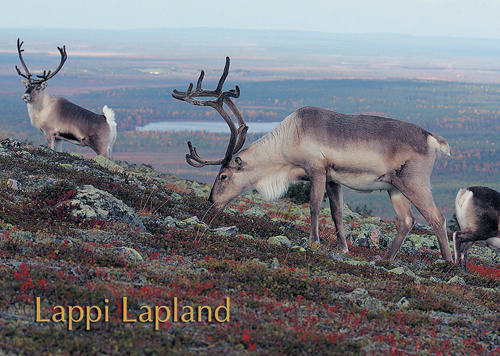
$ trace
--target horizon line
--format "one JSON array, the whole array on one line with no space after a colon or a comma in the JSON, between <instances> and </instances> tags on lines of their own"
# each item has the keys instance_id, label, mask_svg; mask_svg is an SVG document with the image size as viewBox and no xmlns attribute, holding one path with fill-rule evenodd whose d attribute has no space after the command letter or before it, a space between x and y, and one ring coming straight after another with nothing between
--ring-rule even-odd
<instances>
[{"instance_id":1,"label":"horizon line","mask_svg":"<svg viewBox=\"0 0 500 356\"><path fill-rule=\"evenodd\" d=\"M124 28L86 28L80 27L76 28L68 27L36 26L13 26L6 27L0 25L0 30L52 30L89 31L96 32L103 31L116 32L147 31L171 31L200 30L215 30L234 31L257 32L283 32L311 34L358 36L386 36L405 37L429 39L443 39L466 40L485 40L500 41L500 35L497 37L481 37L473 36L469 37L465 36L445 36L435 35L429 36L400 33L380 32L361 32L357 33L351 32L333 32L309 30L274 29L260 29L234 28L203 26L173 27L159 27L137 28L132 28L128 29Z\"/></svg>"}]
</instances>

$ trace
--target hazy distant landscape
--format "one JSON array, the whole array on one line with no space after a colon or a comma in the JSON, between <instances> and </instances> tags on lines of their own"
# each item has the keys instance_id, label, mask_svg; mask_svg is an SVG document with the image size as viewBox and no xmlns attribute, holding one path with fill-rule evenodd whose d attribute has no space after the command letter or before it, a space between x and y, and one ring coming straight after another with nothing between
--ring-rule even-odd
<instances>
[{"instance_id":1,"label":"hazy distant landscape","mask_svg":"<svg viewBox=\"0 0 500 356\"><path fill-rule=\"evenodd\" d=\"M68 60L63 71L50 83L54 92L78 91L143 86L151 87L181 84L187 79L194 80L201 68L207 72L207 79L215 79L223 67L225 55L233 58L232 73L228 81L253 81L291 79L360 78L407 78L433 79L482 83L500 83L500 40L483 39L435 38L395 35L346 35L312 32L210 29L206 28L120 31L106 30L28 29L0 29L0 73L2 84L19 84L14 67L18 62L16 43L18 36L25 42L25 58L36 72L58 64L58 53L56 47L65 44L68 52ZM2 92L14 91L2 85Z\"/></svg>"},{"instance_id":2,"label":"hazy distant landscape","mask_svg":"<svg viewBox=\"0 0 500 356\"><path fill-rule=\"evenodd\" d=\"M184 90L190 82L195 82L202 68L206 71L205 87L215 86L223 68L225 55L231 57L231 71L225 86L229 89L238 83L242 93L236 103L249 123L279 121L301 106L312 105L346 113L364 113L397 118L418 124L445 137L452 148L452 157L438 156L432 179L433 189L438 205L449 218L453 211L453 200L458 188L474 184L483 184L499 190L500 161L498 155L500 120L500 40L430 38L389 35L337 35L311 32L198 29L126 31L41 30L37 29L10 30L0 29L0 136L32 141L38 144L44 144L42 133L30 126L26 105L21 99L24 88L14 68L19 62L16 46L18 36L24 41L24 57L31 71L38 74L59 64L57 46L66 45L68 60L60 73L49 82L49 93L64 96L75 103L97 112L106 104L117 112L119 136L114 149L116 159L155 164L159 169L187 178L212 182L216 167L195 170L184 162L185 142L191 139L208 158L220 156L225 150L226 135L195 132L181 133L135 131L135 127L162 121L222 121L215 112L174 100L170 95L174 88ZM382 216L393 216L388 196L376 194L364 195L347 193L346 200L353 206L367 206ZM90 151L66 144L65 149L93 156ZM249 142L259 137L258 133L249 137Z\"/></svg>"}]
</instances>

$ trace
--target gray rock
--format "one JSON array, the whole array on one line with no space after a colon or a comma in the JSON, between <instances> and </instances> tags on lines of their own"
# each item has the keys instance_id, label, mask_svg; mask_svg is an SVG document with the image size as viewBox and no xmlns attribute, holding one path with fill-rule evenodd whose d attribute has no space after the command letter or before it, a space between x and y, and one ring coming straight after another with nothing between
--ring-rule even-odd
<instances>
[{"instance_id":1,"label":"gray rock","mask_svg":"<svg viewBox=\"0 0 500 356\"><path fill-rule=\"evenodd\" d=\"M347 298L352 300L355 299L365 299L369 297L369 294L367 290L363 288L357 288L354 290L346 296Z\"/></svg>"},{"instance_id":2,"label":"gray rock","mask_svg":"<svg viewBox=\"0 0 500 356\"><path fill-rule=\"evenodd\" d=\"M347 259L345 262L345 263L356 266L368 266L370 263L367 261L360 261L351 259Z\"/></svg>"},{"instance_id":3,"label":"gray rock","mask_svg":"<svg viewBox=\"0 0 500 356\"><path fill-rule=\"evenodd\" d=\"M0 157L8 157L12 155L12 151L9 150L2 147L0 147Z\"/></svg>"},{"instance_id":4,"label":"gray rock","mask_svg":"<svg viewBox=\"0 0 500 356\"><path fill-rule=\"evenodd\" d=\"M175 201L181 201L183 199L182 196L175 192L173 192L170 197Z\"/></svg>"},{"instance_id":5,"label":"gray rock","mask_svg":"<svg viewBox=\"0 0 500 356\"><path fill-rule=\"evenodd\" d=\"M287 237L282 235L277 235L279 236L273 236L268 239L268 243L278 245L285 245L289 247L291 246L291 242Z\"/></svg>"},{"instance_id":6,"label":"gray rock","mask_svg":"<svg viewBox=\"0 0 500 356\"><path fill-rule=\"evenodd\" d=\"M91 159L94 161L102 167L107 169L112 172L117 173L123 173L123 168L117 164L110 160L100 155L99 155Z\"/></svg>"},{"instance_id":7,"label":"gray rock","mask_svg":"<svg viewBox=\"0 0 500 356\"><path fill-rule=\"evenodd\" d=\"M352 211L347 204L344 204L343 209L343 220L361 219L362 217L361 215L357 213Z\"/></svg>"},{"instance_id":8,"label":"gray rock","mask_svg":"<svg viewBox=\"0 0 500 356\"><path fill-rule=\"evenodd\" d=\"M270 268L273 270L275 270L279 268L280 266L280 264L277 258L275 257L274 257L271 263Z\"/></svg>"},{"instance_id":9,"label":"gray rock","mask_svg":"<svg viewBox=\"0 0 500 356\"><path fill-rule=\"evenodd\" d=\"M211 189L210 187L206 185L202 185L197 182L192 182L190 187L194 192L196 195L205 197L208 196Z\"/></svg>"},{"instance_id":10,"label":"gray rock","mask_svg":"<svg viewBox=\"0 0 500 356\"><path fill-rule=\"evenodd\" d=\"M134 210L109 193L98 189L90 185L86 185L79 188L78 187L76 197L68 202L61 203L69 203L73 205L79 205L78 209L73 210L72 214L88 219L94 218L102 220L121 222L140 228L143 231L147 231L141 220Z\"/></svg>"},{"instance_id":11,"label":"gray rock","mask_svg":"<svg viewBox=\"0 0 500 356\"><path fill-rule=\"evenodd\" d=\"M404 267L396 267L396 268L389 270L388 271L388 272L400 275L402 274L415 278L419 278L418 276L409 269Z\"/></svg>"},{"instance_id":12,"label":"gray rock","mask_svg":"<svg viewBox=\"0 0 500 356\"><path fill-rule=\"evenodd\" d=\"M209 229L219 235L226 236L231 236L235 234L239 231L239 228L236 226L231 226L227 227L222 227L211 229Z\"/></svg>"},{"instance_id":13,"label":"gray rock","mask_svg":"<svg viewBox=\"0 0 500 356\"><path fill-rule=\"evenodd\" d=\"M363 288L358 288L346 295L347 299L360 306L372 311L383 310L388 309L384 305L381 300L370 296L367 290Z\"/></svg>"},{"instance_id":14,"label":"gray rock","mask_svg":"<svg viewBox=\"0 0 500 356\"><path fill-rule=\"evenodd\" d=\"M421 223L416 223L414 227L415 228L423 230L430 232L432 232L433 231L431 227L429 225L419 224Z\"/></svg>"},{"instance_id":15,"label":"gray rock","mask_svg":"<svg viewBox=\"0 0 500 356\"><path fill-rule=\"evenodd\" d=\"M45 183L53 185L60 182L61 181L60 179L56 179L51 177L47 177L45 180Z\"/></svg>"},{"instance_id":16,"label":"gray rock","mask_svg":"<svg viewBox=\"0 0 500 356\"><path fill-rule=\"evenodd\" d=\"M122 247L118 247L113 250L115 253L120 254L123 258L132 262L139 262L143 261L143 259L139 252L132 248L131 248L123 246Z\"/></svg>"},{"instance_id":17,"label":"gray rock","mask_svg":"<svg viewBox=\"0 0 500 356\"><path fill-rule=\"evenodd\" d=\"M384 235L376 225L372 224L360 224L360 230L353 244L357 246L370 248L371 247L380 248L381 246L386 244Z\"/></svg>"},{"instance_id":18,"label":"gray rock","mask_svg":"<svg viewBox=\"0 0 500 356\"><path fill-rule=\"evenodd\" d=\"M430 281L438 283L442 283L445 282L441 279L437 277L433 276L432 275L429 279Z\"/></svg>"},{"instance_id":19,"label":"gray rock","mask_svg":"<svg viewBox=\"0 0 500 356\"><path fill-rule=\"evenodd\" d=\"M407 240L411 241L412 242L414 247L417 248L423 248L436 249L437 247L437 241L428 236L419 235L413 234L409 234L407 238Z\"/></svg>"},{"instance_id":20,"label":"gray rock","mask_svg":"<svg viewBox=\"0 0 500 356\"><path fill-rule=\"evenodd\" d=\"M407 298L403 297L396 303L396 307L399 309L404 309L409 307L410 305L410 303Z\"/></svg>"},{"instance_id":21,"label":"gray rock","mask_svg":"<svg viewBox=\"0 0 500 356\"><path fill-rule=\"evenodd\" d=\"M358 235L358 238L356 238L353 244L356 246L368 248L372 247L371 246L369 239L368 239L364 237L359 237Z\"/></svg>"},{"instance_id":22,"label":"gray rock","mask_svg":"<svg viewBox=\"0 0 500 356\"><path fill-rule=\"evenodd\" d=\"M466 285L466 284L465 280L461 277L458 276L454 276L454 277L450 279L447 283L448 284L457 283L462 285Z\"/></svg>"},{"instance_id":23,"label":"gray rock","mask_svg":"<svg viewBox=\"0 0 500 356\"><path fill-rule=\"evenodd\" d=\"M257 258L253 258L251 261L254 263L260 264L261 265L266 266L268 265L264 262L260 261L261 260Z\"/></svg>"},{"instance_id":24,"label":"gray rock","mask_svg":"<svg viewBox=\"0 0 500 356\"><path fill-rule=\"evenodd\" d=\"M262 217L266 215L264 211L261 209L257 207L253 207L243 212L241 215Z\"/></svg>"},{"instance_id":25,"label":"gray rock","mask_svg":"<svg viewBox=\"0 0 500 356\"><path fill-rule=\"evenodd\" d=\"M330 256L330 258L336 261L343 262L347 260L347 257L341 254L337 254L333 253Z\"/></svg>"},{"instance_id":26,"label":"gray rock","mask_svg":"<svg viewBox=\"0 0 500 356\"><path fill-rule=\"evenodd\" d=\"M71 164L61 163L59 166L65 169L70 170L70 171L74 169L72 165Z\"/></svg>"},{"instance_id":27,"label":"gray rock","mask_svg":"<svg viewBox=\"0 0 500 356\"><path fill-rule=\"evenodd\" d=\"M20 190L21 188L21 183L19 181L12 179L9 178L7 181L6 185L10 188L16 190Z\"/></svg>"},{"instance_id":28,"label":"gray rock","mask_svg":"<svg viewBox=\"0 0 500 356\"><path fill-rule=\"evenodd\" d=\"M165 224L167 226L171 227L175 227L178 221L178 220L172 217L172 216L168 216L164 219L163 224Z\"/></svg>"},{"instance_id":29,"label":"gray rock","mask_svg":"<svg viewBox=\"0 0 500 356\"><path fill-rule=\"evenodd\" d=\"M197 217L190 217L192 218L188 218L181 221L182 224L183 222L183 225L188 226L195 225L199 223L199 221Z\"/></svg>"},{"instance_id":30,"label":"gray rock","mask_svg":"<svg viewBox=\"0 0 500 356\"><path fill-rule=\"evenodd\" d=\"M21 147L22 144L18 141L12 138L6 138L2 140L1 143L3 147L13 147L17 148Z\"/></svg>"}]
</instances>

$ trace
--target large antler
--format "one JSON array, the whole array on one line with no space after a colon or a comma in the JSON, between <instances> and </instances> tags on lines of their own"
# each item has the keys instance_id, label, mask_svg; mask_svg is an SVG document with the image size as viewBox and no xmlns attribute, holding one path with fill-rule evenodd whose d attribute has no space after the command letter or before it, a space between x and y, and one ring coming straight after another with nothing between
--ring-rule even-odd
<instances>
[{"instance_id":1,"label":"large antler","mask_svg":"<svg viewBox=\"0 0 500 356\"><path fill-rule=\"evenodd\" d=\"M197 82L196 88L193 92L193 84L191 83L186 92L181 92L174 89L172 96L176 99L184 101L194 105L203 106L210 106L216 109L224 119L228 125L231 132L229 143L224 158L214 161L209 161L202 158L197 153L196 149L189 140L188 145L190 153L186 155L186 159L187 163L195 167L201 167L207 165L226 165L231 161L232 155L236 153L241 149L245 142L248 129L243 117L231 98L238 98L240 95L240 90L238 86L233 89L223 92L222 87L228 75L230 63L230 58L226 56L226 61L223 73L215 90L206 90L201 88L204 77L204 71L202 71ZM222 106L226 103L237 119L239 124L238 130L230 116ZM212 100L203 100L195 99L195 97L215 97L218 99Z\"/></svg>"},{"instance_id":2,"label":"large antler","mask_svg":"<svg viewBox=\"0 0 500 356\"><path fill-rule=\"evenodd\" d=\"M30 83L32 82L31 78L31 74L28 69L22 57L22 52L25 50L21 49L21 47L24 42L20 42L20 38L18 38L17 43L17 47L19 56L21 63L23 66L26 73L26 74L21 73L20 69L17 66L17 64L15 67L19 75L27 79Z\"/></svg>"},{"instance_id":3,"label":"large antler","mask_svg":"<svg viewBox=\"0 0 500 356\"><path fill-rule=\"evenodd\" d=\"M31 79L32 74L29 71L27 66L24 61L22 57L22 52L25 50L21 49L22 43L18 37L17 46L20 59L26 73L26 75L22 74L18 67L16 65L16 69L19 75L25 78L32 84L39 84L43 82L47 81L56 75L60 70L64 64L67 59L67 56L65 46L61 48L57 47L61 55L61 59L60 63L58 67L55 71L51 72L51 70L44 70L43 75L37 75L38 78L42 78L39 80L35 80Z\"/></svg>"}]
</instances>

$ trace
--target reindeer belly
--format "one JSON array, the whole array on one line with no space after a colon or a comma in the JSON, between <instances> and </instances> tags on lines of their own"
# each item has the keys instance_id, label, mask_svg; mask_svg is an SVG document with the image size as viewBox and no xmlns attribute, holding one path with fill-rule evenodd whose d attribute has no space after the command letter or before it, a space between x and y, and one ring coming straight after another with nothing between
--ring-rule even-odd
<instances>
[{"instance_id":1,"label":"reindeer belly","mask_svg":"<svg viewBox=\"0 0 500 356\"><path fill-rule=\"evenodd\" d=\"M387 182L379 180L380 176L371 172L351 172L353 173L334 171L336 170L330 170L327 176L329 180L334 181L348 188L359 192L363 192L367 193L378 190L387 190L392 188L391 184Z\"/></svg>"},{"instance_id":2,"label":"reindeer belly","mask_svg":"<svg viewBox=\"0 0 500 356\"><path fill-rule=\"evenodd\" d=\"M366 154L360 157L356 154L352 155L345 154L341 157L332 157L329 165L327 169L327 175L328 179L339 183L350 189L361 192L369 192L377 190L386 190L392 188L392 185L383 179L390 169L381 158L378 154Z\"/></svg>"},{"instance_id":3,"label":"reindeer belly","mask_svg":"<svg viewBox=\"0 0 500 356\"><path fill-rule=\"evenodd\" d=\"M81 139L80 139L71 133L69 133L57 132L55 136L56 137L77 145L85 146Z\"/></svg>"},{"instance_id":4,"label":"reindeer belly","mask_svg":"<svg viewBox=\"0 0 500 356\"><path fill-rule=\"evenodd\" d=\"M77 125L72 125L68 123L63 122L59 122L55 129L54 135L55 137L69 142L78 145L86 146L85 142L85 135L81 131Z\"/></svg>"}]
</instances>

